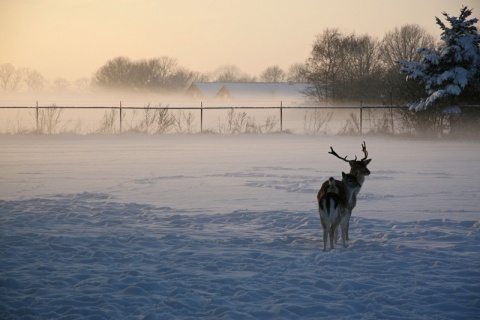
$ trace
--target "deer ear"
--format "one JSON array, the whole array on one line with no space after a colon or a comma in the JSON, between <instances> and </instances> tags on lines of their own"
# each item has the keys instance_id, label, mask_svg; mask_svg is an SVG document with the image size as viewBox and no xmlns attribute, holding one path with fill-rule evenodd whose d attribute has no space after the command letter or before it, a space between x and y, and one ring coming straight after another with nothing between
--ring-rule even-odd
<instances>
[{"instance_id":1,"label":"deer ear","mask_svg":"<svg viewBox=\"0 0 480 320\"><path fill-rule=\"evenodd\" d=\"M362 161L366 164L364 165L368 165L371 161L373 159L369 159Z\"/></svg>"}]
</instances>

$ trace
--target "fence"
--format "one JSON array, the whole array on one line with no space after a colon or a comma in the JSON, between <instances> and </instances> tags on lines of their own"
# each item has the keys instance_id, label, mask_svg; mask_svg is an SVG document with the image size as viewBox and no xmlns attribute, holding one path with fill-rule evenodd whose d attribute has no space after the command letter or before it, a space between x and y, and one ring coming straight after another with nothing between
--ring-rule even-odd
<instances>
[{"instance_id":1,"label":"fence","mask_svg":"<svg viewBox=\"0 0 480 320\"><path fill-rule=\"evenodd\" d=\"M179 102L166 106L159 105L155 106L145 103L141 107L139 102L121 101L114 104L97 105L90 103L79 106L79 101L69 105L43 105L36 101L35 106L15 105L0 105L0 114L4 113L0 125L0 132L9 133L29 133L50 134L66 132L83 134L92 133L101 133L114 134L130 132L159 133L185 133L208 132L236 134L234 133L257 133L288 132L306 134L352 134L377 133L400 134L412 129L406 129L399 116L402 110L406 110L405 106L381 105L366 105L361 102L356 105L333 106L298 104L291 102L256 102L248 101L226 102L225 101L186 103ZM28 118L24 118L26 111ZM24 114L19 117L19 112ZM479 106L473 106L480 110Z\"/></svg>"}]
</instances>

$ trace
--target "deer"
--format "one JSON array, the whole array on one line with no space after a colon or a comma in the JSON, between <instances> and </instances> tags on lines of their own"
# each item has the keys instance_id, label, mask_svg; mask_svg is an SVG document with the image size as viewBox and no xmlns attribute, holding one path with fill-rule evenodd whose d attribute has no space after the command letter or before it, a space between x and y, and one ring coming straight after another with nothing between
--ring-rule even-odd
<instances>
[{"instance_id":1,"label":"deer","mask_svg":"<svg viewBox=\"0 0 480 320\"><path fill-rule=\"evenodd\" d=\"M342 160L349 163L350 167L350 172L348 173L355 176L360 186L354 193L350 202L349 206L349 210L346 212L344 224L345 224L345 234L346 240L349 240L349 224L352 212L356 205L356 199L359 192L365 180L365 177L370 175L370 170L366 167L371 161L373 159L368 159L368 152L366 148L366 144L363 140L362 149L363 154L364 152L364 156L361 160L357 160L357 155L354 160L347 160L347 156L342 157L337 154L331 146L329 153ZM330 180L323 183L317 195L317 200L319 201L325 195L330 184ZM335 186L340 187L342 181L335 180ZM335 241L337 240L337 236L335 236Z\"/></svg>"},{"instance_id":2,"label":"deer","mask_svg":"<svg viewBox=\"0 0 480 320\"><path fill-rule=\"evenodd\" d=\"M323 251L327 252L327 242L329 239L330 245L330 250L334 249L334 243L335 233L340 225L342 232L342 238L343 246L347 248L346 241L346 226L347 226L345 218L350 209L350 204L355 192L359 190L361 186L358 182L356 175L352 174L346 174L342 171L342 180L339 186L336 182L338 182L332 177L328 180L324 195L318 200L320 220L323 231L323 243L324 247Z\"/></svg>"}]
</instances>

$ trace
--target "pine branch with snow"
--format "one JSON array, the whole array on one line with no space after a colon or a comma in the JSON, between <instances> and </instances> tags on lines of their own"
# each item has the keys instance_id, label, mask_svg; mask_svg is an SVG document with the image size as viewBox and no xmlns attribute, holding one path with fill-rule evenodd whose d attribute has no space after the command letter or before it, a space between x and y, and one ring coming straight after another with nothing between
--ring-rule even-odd
<instances>
[{"instance_id":1,"label":"pine branch with snow","mask_svg":"<svg viewBox=\"0 0 480 320\"><path fill-rule=\"evenodd\" d=\"M437 16L435 21L443 31L441 35L442 45L438 50L425 48L421 48L417 51L422 57L419 62L412 62L403 60L397 61L402 67L401 72L407 74L407 80L413 80L418 81L424 84L427 97L410 105L410 109L418 111L423 110L441 101L461 95L465 88L480 77L480 36L475 25L479 20L476 18L468 19L473 11L465 6L461 10L460 17L450 17L447 13L443 13L450 26L445 25Z\"/></svg>"}]
</instances>

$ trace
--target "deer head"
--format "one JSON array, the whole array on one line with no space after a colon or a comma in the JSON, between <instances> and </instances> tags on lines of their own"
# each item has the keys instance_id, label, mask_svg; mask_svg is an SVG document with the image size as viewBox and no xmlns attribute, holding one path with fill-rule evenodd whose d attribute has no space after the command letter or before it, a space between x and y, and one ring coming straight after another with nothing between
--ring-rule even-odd
<instances>
[{"instance_id":1,"label":"deer head","mask_svg":"<svg viewBox=\"0 0 480 320\"><path fill-rule=\"evenodd\" d=\"M362 145L362 152L364 153L364 157L360 160L357 160L357 156L356 155L354 160L347 160L347 156L343 157L341 157L334 151L332 147L330 147L331 151L327 153L329 153L346 162L348 162L351 168L350 173L356 175L362 176L366 176L370 175L370 171L368 170L367 166L371 161L371 159L367 159L368 155L368 152L366 148L366 145L365 140Z\"/></svg>"}]
</instances>

